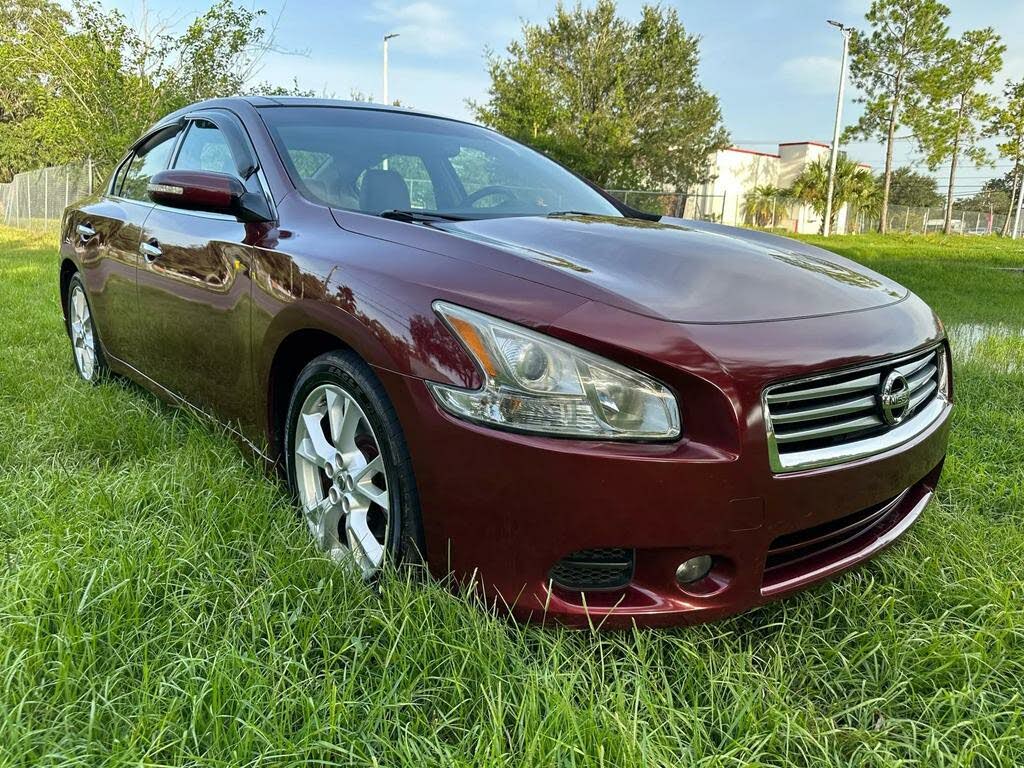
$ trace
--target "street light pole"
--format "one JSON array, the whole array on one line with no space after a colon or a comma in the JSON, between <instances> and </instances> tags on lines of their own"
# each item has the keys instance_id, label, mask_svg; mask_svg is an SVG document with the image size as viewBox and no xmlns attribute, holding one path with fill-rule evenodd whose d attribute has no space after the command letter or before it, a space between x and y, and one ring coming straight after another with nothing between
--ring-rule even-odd
<instances>
[{"instance_id":1,"label":"street light pole","mask_svg":"<svg viewBox=\"0 0 1024 768\"><path fill-rule=\"evenodd\" d=\"M383 103L389 106L389 91L388 87L389 83L388 70L388 44L389 40L399 36L399 33L390 33L383 36Z\"/></svg>"},{"instance_id":2,"label":"street light pole","mask_svg":"<svg viewBox=\"0 0 1024 768\"><path fill-rule=\"evenodd\" d=\"M843 48L833 136L830 151L830 160L828 176L825 212L825 218L823 224L823 235L830 236L834 188L838 154L838 147L841 125L849 41L853 28L834 20L828 20L827 23L839 29L843 35Z\"/></svg>"},{"instance_id":3,"label":"street light pole","mask_svg":"<svg viewBox=\"0 0 1024 768\"><path fill-rule=\"evenodd\" d=\"M1024 203L1024 172L1021 175L1021 181L1018 185L1018 195L1016 211L1013 222L1013 227L1011 235L1011 239L1017 239L1019 235L1019 227L1022 211L1022 203Z\"/></svg>"}]
</instances>

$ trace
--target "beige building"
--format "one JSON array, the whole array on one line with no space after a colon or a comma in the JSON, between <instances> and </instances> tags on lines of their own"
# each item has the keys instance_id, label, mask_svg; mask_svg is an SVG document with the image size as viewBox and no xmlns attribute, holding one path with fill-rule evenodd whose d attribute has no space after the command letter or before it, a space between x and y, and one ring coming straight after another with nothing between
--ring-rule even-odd
<instances>
[{"instance_id":1,"label":"beige building","mask_svg":"<svg viewBox=\"0 0 1024 768\"><path fill-rule=\"evenodd\" d=\"M745 221L744 201L748 193L758 186L769 186L781 189L788 188L807 165L828 156L830 146L815 141L780 143L776 154L734 147L717 152L713 157L712 181L691 190L691 194L706 196L709 200L708 208L723 224L742 225ZM821 225L821 218L807 204L786 204L780 200L772 216L774 226L798 233L817 233ZM846 232L847 205L838 211L836 231Z\"/></svg>"}]
</instances>

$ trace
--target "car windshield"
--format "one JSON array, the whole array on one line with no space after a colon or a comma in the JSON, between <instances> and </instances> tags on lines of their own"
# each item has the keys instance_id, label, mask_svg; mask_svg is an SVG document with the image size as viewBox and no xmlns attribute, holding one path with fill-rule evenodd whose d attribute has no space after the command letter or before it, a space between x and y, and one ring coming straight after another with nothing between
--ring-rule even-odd
<instances>
[{"instance_id":1,"label":"car windshield","mask_svg":"<svg viewBox=\"0 0 1024 768\"><path fill-rule=\"evenodd\" d=\"M468 219L529 215L545 215L560 212L621 216L619 210L588 185L541 154L489 130L477 126L439 118L374 109L334 107L269 107L260 110L294 182L304 196L329 206L378 215L400 212Z\"/></svg>"}]
</instances>

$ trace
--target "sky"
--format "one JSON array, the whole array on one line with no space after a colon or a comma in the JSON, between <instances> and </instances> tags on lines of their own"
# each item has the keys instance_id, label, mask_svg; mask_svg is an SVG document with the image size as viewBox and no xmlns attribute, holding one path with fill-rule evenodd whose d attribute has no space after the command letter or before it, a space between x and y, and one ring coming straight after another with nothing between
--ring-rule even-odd
<instances>
[{"instance_id":1,"label":"sky","mask_svg":"<svg viewBox=\"0 0 1024 768\"><path fill-rule=\"evenodd\" d=\"M472 118L466 99L486 100L488 82L484 52L489 48L500 52L519 33L523 20L540 24L554 12L555 0L366 0L359 2L321 0L242 0L266 9L275 30L277 51L268 54L256 79L285 85L296 79L300 87L338 98L348 98L353 89L382 98L382 37L386 32L400 35L390 43L390 97L414 108L457 117ZM701 82L719 97L725 124L736 146L773 152L780 141L831 141L842 44L840 32L825 23L829 17L855 26L862 24L870 0L674 0L661 3L676 7L687 32L701 36ZM946 0L952 11L948 21L954 35L972 27L995 26L1007 46L1003 71L991 89L1000 92L1007 78L1024 77L1024 0ZM118 8L133 22L160 20L180 27L211 5L209 0L102 0L105 6ZM1005 173L1008 163L1000 160L995 168L963 168L955 192L960 197L974 193L987 178ZM880 170L884 162L884 147L873 141L846 145L847 154ZM897 142L897 164L920 164L920 156L910 138ZM844 108L844 125L855 121L860 111L856 92L848 88ZM636 19L642 3L635 0L619 0L620 14Z\"/></svg>"}]
</instances>

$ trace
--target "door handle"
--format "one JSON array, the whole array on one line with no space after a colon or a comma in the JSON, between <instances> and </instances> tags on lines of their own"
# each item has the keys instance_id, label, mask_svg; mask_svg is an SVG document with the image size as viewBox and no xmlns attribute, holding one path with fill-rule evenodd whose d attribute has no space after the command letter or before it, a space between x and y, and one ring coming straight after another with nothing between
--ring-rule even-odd
<instances>
[{"instance_id":1,"label":"door handle","mask_svg":"<svg viewBox=\"0 0 1024 768\"><path fill-rule=\"evenodd\" d=\"M151 263L162 255L162 251L157 240L152 238L151 240L142 242L139 248L140 252L148 263Z\"/></svg>"},{"instance_id":2,"label":"door handle","mask_svg":"<svg viewBox=\"0 0 1024 768\"><path fill-rule=\"evenodd\" d=\"M79 223L75 228L81 242L85 243L97 235L97 231L88 223Z\"/></svg>"}]
</instances>

